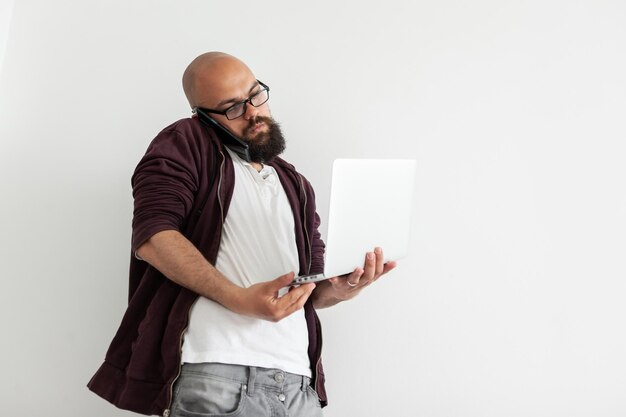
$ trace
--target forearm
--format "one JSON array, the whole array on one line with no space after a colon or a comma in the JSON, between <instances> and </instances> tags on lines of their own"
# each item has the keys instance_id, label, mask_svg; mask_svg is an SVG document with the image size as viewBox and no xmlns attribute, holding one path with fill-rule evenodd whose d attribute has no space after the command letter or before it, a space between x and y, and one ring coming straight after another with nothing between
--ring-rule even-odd
<instances>
[{"instance_id":1,"label":"forearm","mask_svg":"<svg viewBox=\"0 0 626 417\"><path fill-rule=\"evenodd\" d=\"M241 288L231 282L209 263L193 244L177 231L167 230L154 235L137 249L137 255L154 267L171 280L188 289L225 306L233 305L233 301L237 296Z\"/></svg>"}]
</instances>

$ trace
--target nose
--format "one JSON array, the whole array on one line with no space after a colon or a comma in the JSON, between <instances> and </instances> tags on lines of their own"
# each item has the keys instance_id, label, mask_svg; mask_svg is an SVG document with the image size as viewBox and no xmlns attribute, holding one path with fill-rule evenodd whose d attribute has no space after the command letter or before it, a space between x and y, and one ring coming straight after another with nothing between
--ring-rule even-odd
<instances>
[{"instance_id":1,"label":"nose","mask_svg":"<svg viewBox=\"0 0 626 417\"><path fill-rule=\"evenodd\" d=\"M248 102L246 104L246 108L244 114L244 119L247 120L254 119L259 113L259 109L251 104L252 103Z\"/></svg>"}]
</instances>

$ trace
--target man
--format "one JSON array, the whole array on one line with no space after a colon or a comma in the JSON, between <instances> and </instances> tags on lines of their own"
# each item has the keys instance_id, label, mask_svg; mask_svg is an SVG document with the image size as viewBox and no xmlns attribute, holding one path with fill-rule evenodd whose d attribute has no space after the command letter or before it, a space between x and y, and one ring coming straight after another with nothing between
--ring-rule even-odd
<instances>
[{"instance_id":1,"label":"man","mask_svg":"<svg viewBox=\"0 0 626 417\"><path fill-rule=\"evenodd\" d=\"M395 263L384 264L380 247L365 256L364 266L345 276L286 289L296 274L322 272L324 246L318 231L319 222L311 184L289 164L278 157L286 145L279 126L271 116L268 104L270 88L258 80L243 62L225 53L212 52L198 56L183 74L183 88L195 116L166 127L151 144L132 176L134 208L128 308L103 364L89 383L89 389L121 408L145 414L161 414L165 416L223 414L235 412L243 416L281 415L318 416L326 402L321 354L321 329L315 309L328 307L351 298L394 267Z\"/></svg>"}]
</instances>

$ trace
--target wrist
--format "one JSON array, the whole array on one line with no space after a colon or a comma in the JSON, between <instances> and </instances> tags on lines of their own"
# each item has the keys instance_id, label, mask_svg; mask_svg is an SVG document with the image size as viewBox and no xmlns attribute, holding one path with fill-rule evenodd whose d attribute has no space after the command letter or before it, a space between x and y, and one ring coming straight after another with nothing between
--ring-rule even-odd
<instances>
[{"instance_id":1,"label":"wrist","mask_svg":"<svg viewBox=\"0 0 626 417\"><path fill-rule=\"evenodd\" d=\"M239 313L240 307L242 304L243 294L244 288L240 287L229 280L227 278L222 276L221 285L219 285L219 290L214 292L213 300L229 310Z\"/></svg>"},{"instance_id":2,"label":"wrist","mask_svg":"<svg viewBox=\"0 0 626 417\"><path fill-rule=\"evenodd\" d=\"M314 308L319 309L326 308L334 305L344 300L336 296L336 292L334 288L332 283L328 280L324 280L324 281L317 283L317 285L311 296Z\"/></svg>"}]
</instances>

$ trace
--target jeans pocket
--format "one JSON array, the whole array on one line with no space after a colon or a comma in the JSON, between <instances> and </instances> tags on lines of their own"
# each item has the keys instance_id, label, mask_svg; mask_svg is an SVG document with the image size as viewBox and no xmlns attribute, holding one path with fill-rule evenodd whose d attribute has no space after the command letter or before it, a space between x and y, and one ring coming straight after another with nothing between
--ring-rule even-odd
<instances>
[{"instance_id":1,"label":"jeans pocket","mask_svg":"<svg viewBox=\"0 0 626 417\"><path fill-rule=\"evenodd\" d=\"M318 395L316 391L309 385L307 387L307 393L313 397L317 407L321 408L321 403Z\"/></svg>"},{"instance_id":2,"label":"jeans pocket","mask_svg":"<svg viewBox=\"0 0 626 417\"><path fill-rule=\"evenodd\" d=\"M240 382L203 375L186 374L182 376L177 383L173 409L172 417L211 417L228 416L233 417L242 413L245 405L246 395L244 385Z\"/></svg>"}]
</instances>

